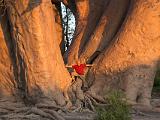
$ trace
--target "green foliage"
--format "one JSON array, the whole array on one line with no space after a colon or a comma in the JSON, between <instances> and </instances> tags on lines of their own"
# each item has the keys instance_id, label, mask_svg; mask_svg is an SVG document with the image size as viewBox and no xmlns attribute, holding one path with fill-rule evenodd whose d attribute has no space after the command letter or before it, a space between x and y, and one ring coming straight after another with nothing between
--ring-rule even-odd
<instances>
[{"instance_id":1,"label":"green foliage","mask_svg":"<svg viewBox=\"0 0 160 120\"><path fill-rule=\"evenodd\" d=\"M98 115L97 120L131 120L131 116L129 112L130 109L125 100L123 100L121 99L125 97L124 96L121 92L117 91L112 91L114 92L111 92L107 98L108 103L109 105L102 108L103 107L97 107L97 111Z\"/></svg>"},{"instance_id":2,"label":"green foliage","mask_svg":"<svg viewBox=\"0 0 160 120\"><path fill-rule=\"evenodd\" d=\"M155 79L154 86L153 90L156 91L160 91L160 68L157 72Z\"/></svg>"}]
</instances>

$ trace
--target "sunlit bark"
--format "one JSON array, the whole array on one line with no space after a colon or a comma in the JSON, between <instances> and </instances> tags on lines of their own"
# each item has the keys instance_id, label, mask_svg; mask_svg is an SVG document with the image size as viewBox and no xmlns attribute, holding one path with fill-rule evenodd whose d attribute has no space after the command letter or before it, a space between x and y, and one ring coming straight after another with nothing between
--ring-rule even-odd
<instances>
[{"instance_id":1,"label":"sunlit bark","mask_svg":"<svg viewBox=\"0 0 160 120\"><path fill-rule=\"evenodd\" d=\"M132 1L130 9L127 17L123 26L114 40L111 44L108 49L105 50L103 54L100 55L94 63L95 65L91 73L95 76L88 79L94 79L94 82L90 89L90 93L99 95L108 90L112 88L120 88L126 92L126 96L129 102L133 104L139 103L145 105L150 106L151 93L153 85L154 79L155 74L157 69L157 64L160 57L160 32L158 28L160 28L160 19L159 15L160 7L160 3L153 0L143 0L139 1Z\"/></svg>"},{"instance_id":2,"label":"sunlit bark","mask_svg":"<svg viewBox=\"0 0 160 120\"><path fill-rule=\"evenodd\" d=\"M20 81L23 86L25 90L25 96L29 99L33 98L32 101L36 101L40 99L38 98L44 96L47 98L50 98L54 100L59 104L64 105L65 103L64 98L62 92L66 91L70 84L71 80L69 74L66 69L64 65L59 46L59 35L57 35L56 26L54 18L54 13L50 0L43 0L38 3L30 3L30 0L20 1L16 0L12 5L10 2L7 3L9 7L8 10L9 20L11 24L12 34L13 41L15 50L17 74L16 78ZM63 72L63 77L62 75Z\"/></svg>"},{"instance_id":3,"label":"sunlit bark","mask_svg":"<svg viewBox=\"0 0 160 120\"><path fill-rule=\"evenodd\" d=\"M125 92L128 102L134 104L139 103L145 105L150 106L151 91L152 89L154 76L157 69L158 60L160 59L160 30L160 19L159 15L160 7L160 2L153 0L124 0L120 2L119 0L78 0L74 1L67 0L63 2L70 7L75 4L76 5L71 7L77 9L71 9L76 17L76 30L74 35L74 39L69 49L64 56L68 59L68 64L73 64L78 59L83 61L84 60L94 65L89 71L86 78L88 85L85 89L81 90L84 87L82 81L78 79L75 87L71 82L71 78L64 64L61 53L60 46L62 38L62 28L59 23L60 19L56 7L51 5L61 1L57 0L42 0L38 2L33 2L29 0L25 0L21 1L17 0L9 1L6 0L7 10L7 19L10 24L8 24L6 20L2 21L2 25L4 37L0 38L0 57L2 58L0 61L0 81L1 79L0 90L4 93L14 94L15 91L20 93L27 104L34 104L47 100L54 101L61 106L66 104L65 98L66 96L68 101L68 88L75 89L76 96L78 92L82 94L83 101L85 99L85 95L90 95L98 100L102 100L102 98L106 92L112 89L119 89ZM7 23L8 28L4 29ZM82 93L86 91L86 94ZM2 36L2 31L0 35Z\"/></svg>"}]
</instances>

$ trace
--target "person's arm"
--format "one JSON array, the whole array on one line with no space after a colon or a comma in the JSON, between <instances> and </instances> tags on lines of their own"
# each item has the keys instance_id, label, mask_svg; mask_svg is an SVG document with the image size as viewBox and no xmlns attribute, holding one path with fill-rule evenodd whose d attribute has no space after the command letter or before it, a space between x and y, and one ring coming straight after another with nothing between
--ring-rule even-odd
<instances>
[{"instance_id":1,"label":"person's arm","mask_svg":"<svg viewBox=\"0 0 160 120\"><path fill-rule=\"evenodd\" d=\"M68 68L72 68L72 65L67 65L64 67Z\"/></svg>"},{"instance_id":2,"label":"person's arm","mask_svg":"<svg viewBox=\"0 0 160 120\"><path fill-rule=\"evenodd\" d=\"M94 65L90 64L86 64L86 67L92 67Z\"/></svg>"}]
</instances>

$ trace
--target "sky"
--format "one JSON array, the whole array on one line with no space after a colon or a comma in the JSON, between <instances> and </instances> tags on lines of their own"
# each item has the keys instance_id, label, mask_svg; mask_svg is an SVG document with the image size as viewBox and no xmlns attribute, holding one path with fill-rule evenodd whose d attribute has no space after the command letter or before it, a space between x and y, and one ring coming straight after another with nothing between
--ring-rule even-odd
<instances>
[{"instance_id":1,"label":"sky","mask_svg":"<svg viewBox=\"0 0 160 120\"><path fill-rule=\"evenodd\" d=\"M69 16L68 25L69 25L68 29L68 33L69 33L71 34L68 34L69 42L70 43L71 43L75 29L75 18L72 12L68 9L67 11L70 12ZM62 18L64 21L65 22L68 20L65 18L66 14L66 8L64 4L62 3L61 2L62 14ZM63 26L65 29L66 32L66 28L63 24ZM66 38L63 39L66 40Z\"/></svg>"}]
</instances>

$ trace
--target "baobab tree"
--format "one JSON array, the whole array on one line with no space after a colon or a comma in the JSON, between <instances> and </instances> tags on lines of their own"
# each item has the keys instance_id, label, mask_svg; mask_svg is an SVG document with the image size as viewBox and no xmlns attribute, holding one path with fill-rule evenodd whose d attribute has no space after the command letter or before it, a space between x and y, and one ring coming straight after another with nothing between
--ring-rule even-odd
<instances>
[{"instance_id":1,"label":"baobab tree","mask_svg":"<svg viewBox=\"0 0 160 120\"><path fill-rule=\"evenodd\" d=\"M2 60L0 60L0 79L2 84L0 86L1 94L1 98L12 100L21 101L22 105L18 106L31 106L33 108L20 110L22 112L33 113L52 119L64 119L57 115L57 113L51 110L63 109L62 105L65 106L79 98L74 97L70 97L73 92L79 93L84 99L100 102L105 102L103 96L112 89L118 89L123 91L126 95L127 101L131 104L137 104L146 106L150 108L151 93L154 81L154 77L156 72L158 63L160 56L160 13L160 1L156 0L98 0L100 1L94 0L45 0L25 0L21 1L17 0L5 0L1 2L1 23L3 34L1 31L1 45L0 45ZM62 55L61 49L62 35L62 26L57 25L57 15L58 6L61 1L72 11L76 18L76 28L72 42L68 50ZM78 92L81 88L81 84L76 86L77 89L72 90L72 80L69 73L65 67L64 60L70 65L75 63L76 60L83 61L93 64L93 66L86 74L87 89L84 90L84 94ZM13 106L19 105L17 101ZM7 109L0 107L3 111ZM14 113L9 117L14 116Z\"/></svg>"},{"instance_id":2,"label":"baobab tree","mask_svg":"<svg viewBox=\"0 0 160 120\"><path fill-rule=\"evenodd\" d=\"M88 73L87 81L92 81L90 86L88 92L92 97L99 98L97 95L104 95L104 92L110 89L115 88L119 88L125 91L128 102L134 104L138 103L143 105L150 106L151 93L153 85L155 73L157 69L157 65L159 58L160 53L159 51L160 47L158 43L159 43L159 35L158 26L160 25L158 21L158 12L160 9L159 2L155 1L127 1L129 0L119 1L115 0L111 1L97 1L93 1L89 4L90 1L77 2L78 11L80 15L77 18L77 27L76 31L80 31L77 36L75 32L75 39L67 52L68 56L67 60L69 64L73 63L77 58L86 61L91 62L95 65ZM157 17L153 17L152 18L153 14L157 14ZM88 19L86 19L86 15L89 15ZM84 13L84 5L86 9ZM148 7L152 4L152 7ZM96 10L94 9L96 4ZM83 28L80 26L84 25ZM98 8L98 3L100 4Z\"/></svg>"}]
</instances>

